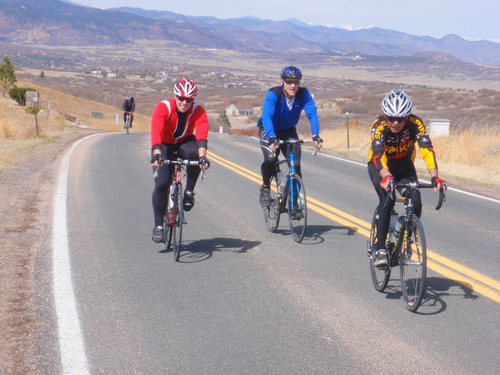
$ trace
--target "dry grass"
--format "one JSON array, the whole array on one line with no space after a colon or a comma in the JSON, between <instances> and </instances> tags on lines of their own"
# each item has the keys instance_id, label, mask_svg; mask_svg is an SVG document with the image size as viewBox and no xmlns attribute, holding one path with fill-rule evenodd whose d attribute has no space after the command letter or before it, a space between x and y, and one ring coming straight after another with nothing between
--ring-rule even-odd
<instances>
[{"instance_id":1,"label":"dry grass","mask_svg":"<svg viewBox=\"0 0 500 375\"><path fill-rule=\"evenodd\" d=\"M20 86L25 85L40 90L42 105L45 109L50 100L51 106L50 117L43 111L38 116L39 132L40 136L36 137L34 116L27 113L12 100L0 97L0 108L5 115L0 118L0 169L16 161L18 155L27 152L34 147L45 142L50 142L59 137L78 122L80 126L109 131L122 131L121 109L115 107L87 99L66 94L54 89L39 86L30 82L20 82ZM493 193L500 194L500 129L498 129L498 116L482 122L482 126L473 126L464 123L472 121L472 118L463 118L464 124L456 124L459 131L454 131L447 137L436 137L433 141L439 164L440 175L450 183L476 187L481 186L493 190ZM349 149L347 145L347 133L341 117L335 121L338 126L333 128L324 127L321 135L325 141L325 149L340 154L362 161L366 160L369 144L369 134L366 128L361 129L351 125L349 131ZM150 131L150 116L135 114L133 131ZM233 135L255 135L256 127L245 129L230 129ZM426 178L425 166L421 158L417 157L416 164L421 176ZM219 124L211 117L212 131L218 131ZM92 112L103 112L103 119L98 119L91 116ZM116 116L119 115L119 126L116 125Z\"/></svg>"},{"instance_id":2,"label":"dry grass","mask_svg":"<svg viewBox=\"0 0 500 375\"><path fill-rule=\"evenodd\" d=\"M437 137L432 140L437 159L441 177L447 180L450 184L463 185L475 187L479 186L492 190L498 194L500 193L500 129L489 127L485 129L474 126L468 130L460 133ZM321 135L324 140L325 149L362 161L366 161L369 145L370 136L368 131L364 129L358 129L351 126L349 130L349 149L347 145L347 132L346 127L340 129L328 130L323 131ZM421 177L428 177L425 164L418 155L415 163Z\"/></svg>"},{"instance_id":3,"label":"dry grass","mask_svg":"<svg viewBox=\"0 0 500 375\"><path fill-rule=\"evenodd\" d=\"M18 87L30 87L39 91L42 109L37 115L36 119L38 124L38 137L36 130L35 116L26 112L26 107L22 107L10 98L0 96L0 109L3 114L0 118L0 168L4 168L18 160L19 156L39 145L47 142L51 142L60 137L63 132L68 132L72 128L80 127L98 129L104 131L122 131L123 122L121 113L121 109L83 98L79 98L54 90L37 85L30 82L19 82ZM133 131L148 131L150 126L150 117L135 114L133 126ZM103 118L99 119L92 117L92 112L103 112ZM115 123L119 115L119 126ZM46 110L50 101L50 111Z\"/></svg>"}]
</instances>

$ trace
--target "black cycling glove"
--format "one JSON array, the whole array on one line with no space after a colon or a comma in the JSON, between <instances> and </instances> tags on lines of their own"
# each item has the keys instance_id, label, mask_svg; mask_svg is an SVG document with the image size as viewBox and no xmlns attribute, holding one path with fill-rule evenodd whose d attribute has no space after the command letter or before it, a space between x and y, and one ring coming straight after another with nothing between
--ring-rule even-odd
<instances>
[{"instance_id":1,"label":"black cycling glove","mask_svg":"<svg viewBox=\"0 0 500 375\"><path fill-rule=\"evenodd\" d=\"M151 164L153 164L156 160L160 166L161 165L164 159L163 158L161 154L157 154L153 155L153 156L151 160Z\"/></svg>"},{"instance_id":2,"label":"black cycling glove","mask_svg":"<svg viewBox=\"0 0 500 375\"><path fill-rule=\"evenodd\" d=\"M273 136L274 137L270 137L268 141L268 145L274 144L277 145L279 144L279 140L278 138Z\"/></svg>"},{"instance_id":3,"label":"black cycling glove","mask_svg":"<svg viewBox=\"0 0 500 375\"><path fill-rule=\"evenodd\" d=\"M323 141L320 137L319 135L314 135L312 139L314 142L323 142Z\"/></svg>"},{"instance_id":4,"label":"black cycling glove","mask_svg":"<svg viewBox=\"0 0 500 375\"><path fill-rule=\"evenodd\" d=\"M443 180L438 177L435 176L431 178L431 183L433 188L436 188L439 183L443 184L444 182L445 184L445 180Z\"/></svg>"},{"instance_id":5,"label":"black cycling glove","mask_svg":"<svg viewBox=\"0 0 500 375\"><path fill-rule=\"evenodd\" d=\"M210 162L205 156L201 156L199 159L199 161L200 165L204 167L205 168L209 168L210 166Z\"/></svg>"}]
</instances>

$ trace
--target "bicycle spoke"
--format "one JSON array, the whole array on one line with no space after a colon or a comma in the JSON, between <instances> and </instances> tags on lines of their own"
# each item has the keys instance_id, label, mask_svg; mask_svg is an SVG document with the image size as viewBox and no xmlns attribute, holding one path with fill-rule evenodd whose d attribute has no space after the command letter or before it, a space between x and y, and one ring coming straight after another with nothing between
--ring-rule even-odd
<instances>
[{"instance_id":1,"label":"bicycle spoke","mask_svg":"<svg viewBox=\"0 0 500 375\"><path fill-rule=\"evenodd\" d=\"M296 242L300 243L304 237L307 224L307 206L305 189L301 178L297 175L293 175L287 197L289 222L292 236Z\"/></svg>"},{"instance_id":2,"label":"bicycle spoke","mask_svg":"<svg viewBox=\"0 0 500 375\"><path fill-rule=\"evenodd\" d=\"M403 248L401 252L400 266L401 270L401 283L403 295L407 309L410 311L415 312L420 305L425 291L426 271L426 263L427 259L426 252L426 245L423 227L418 217L413 217L404 235Z\"/></svg>"},{"instance_id":3,"label":"bicycle spoke","mask_svg":"<svg viewBox=\"0 0 500 375\"><path fill-rule=\"evenodd\" d=\"M177 183L174 189L174 205L173 209L174 209L175 220L174 224L172 228L173 246L173 252L175 261L178 261L180 255L181 247L182 236L182 232L184 217L184 213L182 200L183 196L182 185L183 184Z\"/></svg>"},{"instance_id":4,"label":"bicycle spoke","mask_svg":"<svg viewBox=\"0 0 500 375\"><path fill-rule=\"evenodd\" d=\"M264 216L268 230L273 233L275 232L279 224L280 214L280 200L277 193L277 185L276 178L274 175L271 180L271 184L270 185L271 189L270 194L271 202L269 207L263 207Z\"/></svg>"}]
</instances>

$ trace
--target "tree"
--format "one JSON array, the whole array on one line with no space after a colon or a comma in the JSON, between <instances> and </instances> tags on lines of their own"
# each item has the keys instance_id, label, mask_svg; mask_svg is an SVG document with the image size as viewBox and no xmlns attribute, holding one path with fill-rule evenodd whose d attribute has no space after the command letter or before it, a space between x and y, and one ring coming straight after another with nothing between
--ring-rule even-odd
<instances>
[{"instance_id":1,"label":"tree","mask_svg":"<svg viewBox=\"0 0 500 375\"><path fill-rule=\"evenodd\" d=\"M221 112L216 121L220 123L224 124L230 127L231 127L231 125L229 119L225 110L222 112Z\"/></svg>"},{"instance_id":2,"label":"tree","mask_svg":"<svg viewBox=\"0 0 500 375\"><path fill-rule=\"evenodd\" d=\"M5 97L7 91L13 86L17 79L14 73L15 69L8 56L4 56L4 63L0 65L0 84L3 88L3 96Z\"/></svg>"},{"instance_id":3,"label":"tree","mask_svg":"<svg viewBox=\"0 0 500 375\"><path fill-rule=\"evenodd\" d=\"M45 78L45 74L44 71L41 71L40 76L40 78L43 78L41 79Z\"/></svg>"}]
</instances>

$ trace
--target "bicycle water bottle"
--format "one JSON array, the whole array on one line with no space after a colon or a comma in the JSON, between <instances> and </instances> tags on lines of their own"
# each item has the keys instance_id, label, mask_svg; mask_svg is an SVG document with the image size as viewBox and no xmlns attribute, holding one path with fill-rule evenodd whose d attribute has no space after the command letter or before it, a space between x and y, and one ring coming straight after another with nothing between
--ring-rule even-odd
<instances>
[{"instance_id":1,"label":"bicycle water bottle","mask_svg":"<svg viewBox=\"0 0 500 375\"><path fill-rule=\"evenodd\" d=\"M173 189L169 188L168 195L169 199L168 197L168 208L172 208L174 205L174 203L172 195L172 190Z\"/></svg>"},{"instance_id":2,"label":"bicycle water bottle","mask_svg":"<svg viewBox=\"0 0 500 375\"><path fill-rule=\"evenodd\" d=\"M168 197L168 218L169 226L171 227L175 221L175 216L173 208L174 206L174 202L173 200L171 188L169 188Z\"/></svg>"},{"instance_id":3,"label":"bicycle water bottle","mask_svg":"<svg viewBox=\"0 0 500 375\"><path fill-rule=\"evenodd\" d=\"M396 224L398 221L398 214L397 212L393 210L391 213L389 231L389 240L391 243L395 243L396 239L396 237L394 233L396 225Z\"/></svg>"},{"instance_id":4,"label":"bicycle water bottle","mask_svg":"<svg viewBox=\"0 0 500 375\"><path fill-rule=\"evenodd\" d=\"M402 227L403 220L403 216L400 216L396 222L395 225L393 235L394 233L394 242L395 242L397 238Z\"/></svg>"}]
</instances>

